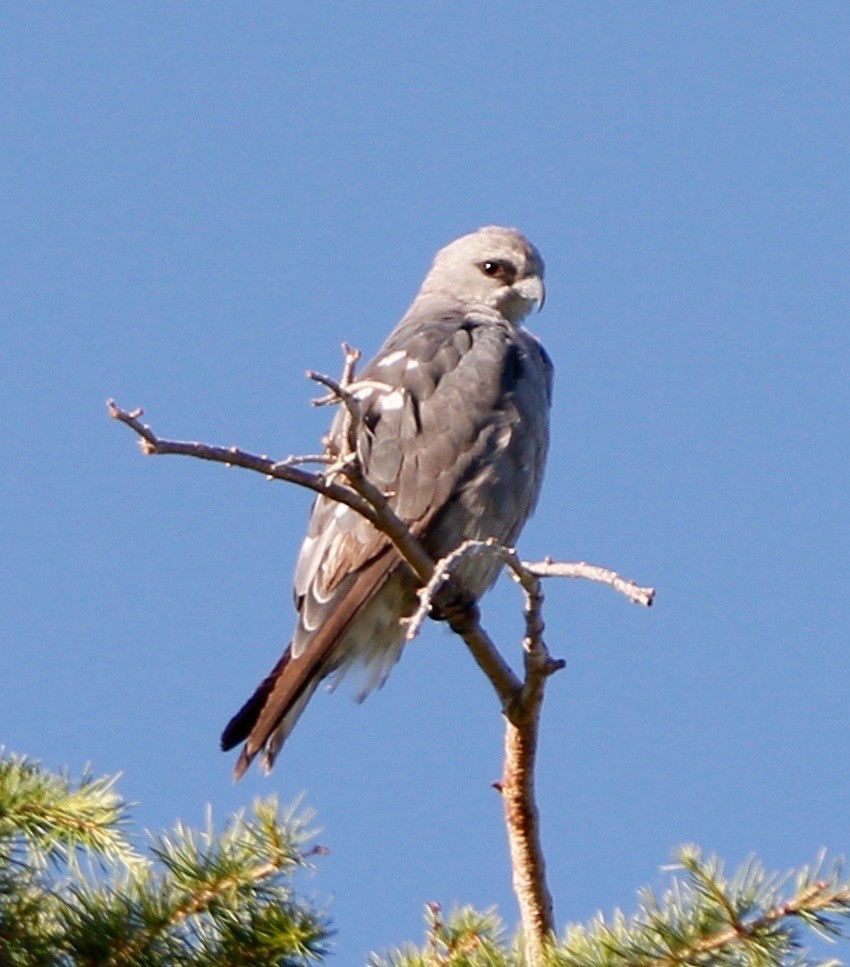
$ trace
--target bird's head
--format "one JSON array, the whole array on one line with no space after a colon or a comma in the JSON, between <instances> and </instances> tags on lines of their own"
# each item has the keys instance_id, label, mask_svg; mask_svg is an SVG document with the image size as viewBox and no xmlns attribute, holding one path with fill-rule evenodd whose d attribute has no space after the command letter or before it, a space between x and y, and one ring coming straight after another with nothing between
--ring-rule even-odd
<instances>
[{"instance_id":1,"label":"bird's head","mask_svg":"<svg viewBox=\"0 0 850 967\"><path fill-rule=\"evenodd\" d=\"M443 293L459 304L470 307L483 306L496 310L516 325L535 307L542 307L545 297L543 281L545 265L539 251L518 230L496 226L487 226L455 240L437 253L433 265L422 286L422 294Z\"/></svg>"}]
</instances>

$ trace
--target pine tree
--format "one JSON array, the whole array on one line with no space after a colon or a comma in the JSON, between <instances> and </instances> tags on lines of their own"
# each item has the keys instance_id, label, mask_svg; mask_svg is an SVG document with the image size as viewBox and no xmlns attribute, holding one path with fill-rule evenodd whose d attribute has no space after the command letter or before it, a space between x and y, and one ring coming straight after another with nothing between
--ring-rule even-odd
<instances>
[{"instance_id":1,"label":"pine tree","mask_svg":"<svg viewBox=\"0 0 850 967\"><path fill-rule=\"evenodd\" d=\"M670 886L659 899L648 888L639 892L639 911L630 918L618 911L608 921L600 915L586 925L571 925L546 951L544 962L548 967L759 967L799 967L816 964L820 967L838 967L840 960L813 958L805 947L807 929L831 941L842 936L840 920L850 917L850 884L842 882L838 865L825 872L824 861L783 877L769 876L754 858L729 879L717 857L703 858L698 848L688 844L679 850ZM481 913L466 907L444 921L438 904L426 907L427 939L423 948L408 947L371 960L369 967L525 967L524 951L519 939L509 940L495 911Z\"/></svg>"},{"instance_id":2,"label":"pine tree","mask_svg":"<svg viewBox=\"0 0 850 967\"><path fill-rule=\"evenodd\" d=\"M296 895L292 879L321 849L310 846L309 816L297 808L282 810L274 797L256 801L249 815L236 814L220 833L210 820L200 833L178 824L171 833L153 838L144 854L131 843L128 807L116 791L114 777L71 779L49 772L23 757L0 757L0 966L7 967L221 967L248 964L289 967L323 962L329 950L330 927L326 915ZM831 939L841 936L840 923L850 915L850 884L841 880L839 867L820 864L786 877L769 876L755 859L728 878L718 858L704 858L695 846L680 848L668 890L659 898L647 889L640 892L638 912L630 917L618 912L607 920L599 916L586 925L571 925L546 950L545 963L554 967L740 967L779 967L840 962L813 959L804 945L811 931ZM370 967L527 967L521 938L509 938L496 913L462 909L445 919L438 904L426 907L426 943L371 957Z\"/></svg>"},{"instance_id":3,"label":"pine tree","mask_svg":"<svg viewBox=\"0 0 850 967\"><path fill-rule=\"evenodd\" d=\"M325 916L295 895L292 880L317 850L307 848L309 816L294 810L283 813L274 797L256 801L250 815L237 814L219 834L209 818L207 828L199 833L178 824L172 832L152 839L146 856L131 845L127 805L116 792L114 777L71 781L66 775L50 773L25 758L13 755L0 759L0 963L5 967L163 967L169 965L204 967L243 964L302 966L323 960L330 931Z\"/></svg>"}]
</instances>

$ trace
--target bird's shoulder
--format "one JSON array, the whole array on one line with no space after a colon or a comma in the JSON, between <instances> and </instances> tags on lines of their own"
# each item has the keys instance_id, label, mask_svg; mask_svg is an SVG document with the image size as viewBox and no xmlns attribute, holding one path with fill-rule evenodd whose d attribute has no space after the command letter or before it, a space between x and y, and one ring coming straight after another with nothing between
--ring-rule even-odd
<instances>
[{"instance_id":1,"label":"bird's shoulder","mask_svg":"<svg viewBox=\"0 0 850 967\"><path fill-rule=\"evenodd\" d=\"M535 368L551 371L551 363L538 340L525 330L510 323L497 312L480 308L445 307L438 299L420 300L410 309L386 340L376 355L362 370L354 388L365 401L381 405L380 395L395 388L410 393L421 403L427 401L444 381L465 383L471 390L479 391L484 384L503 390L503 381L518 374L527 358ZM390 400L390 409L397 400Z\"/></svg>"}]
</instances>

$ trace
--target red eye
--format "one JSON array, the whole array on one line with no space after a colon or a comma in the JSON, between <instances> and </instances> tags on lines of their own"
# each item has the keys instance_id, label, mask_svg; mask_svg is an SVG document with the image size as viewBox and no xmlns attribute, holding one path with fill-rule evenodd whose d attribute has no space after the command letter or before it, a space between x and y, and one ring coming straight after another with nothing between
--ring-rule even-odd
<instances>
[{"instance_id":1,"label":"red eye","mask_svg":"<svg viewBox=\"0 0 850 967\"><path fill-rule=\"evenodd\" d=\"M508 285L512 284L516 277L516 269L511 262L500 260L489 260L481 263L480 267L483 273L489 277L505 281Z\"/></svg>"}]
</instances>

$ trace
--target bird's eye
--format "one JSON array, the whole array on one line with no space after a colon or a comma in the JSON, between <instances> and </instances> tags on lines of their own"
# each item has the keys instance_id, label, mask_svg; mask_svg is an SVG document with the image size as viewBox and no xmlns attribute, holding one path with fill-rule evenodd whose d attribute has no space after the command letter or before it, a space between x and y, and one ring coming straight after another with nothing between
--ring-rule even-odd
<instances>
[{"instance_id":1,"label":"bird's eye","mask_svg":"<svg viewBox=\"0 0 850 967\"><path fill-rule=\"evenodd\" d=\"M510 285L514 282L517 273L514 265L510 262L503 260L488 260L480 264L481 271L489 277L501 280Z\"/></svg>"}]
</instances>

